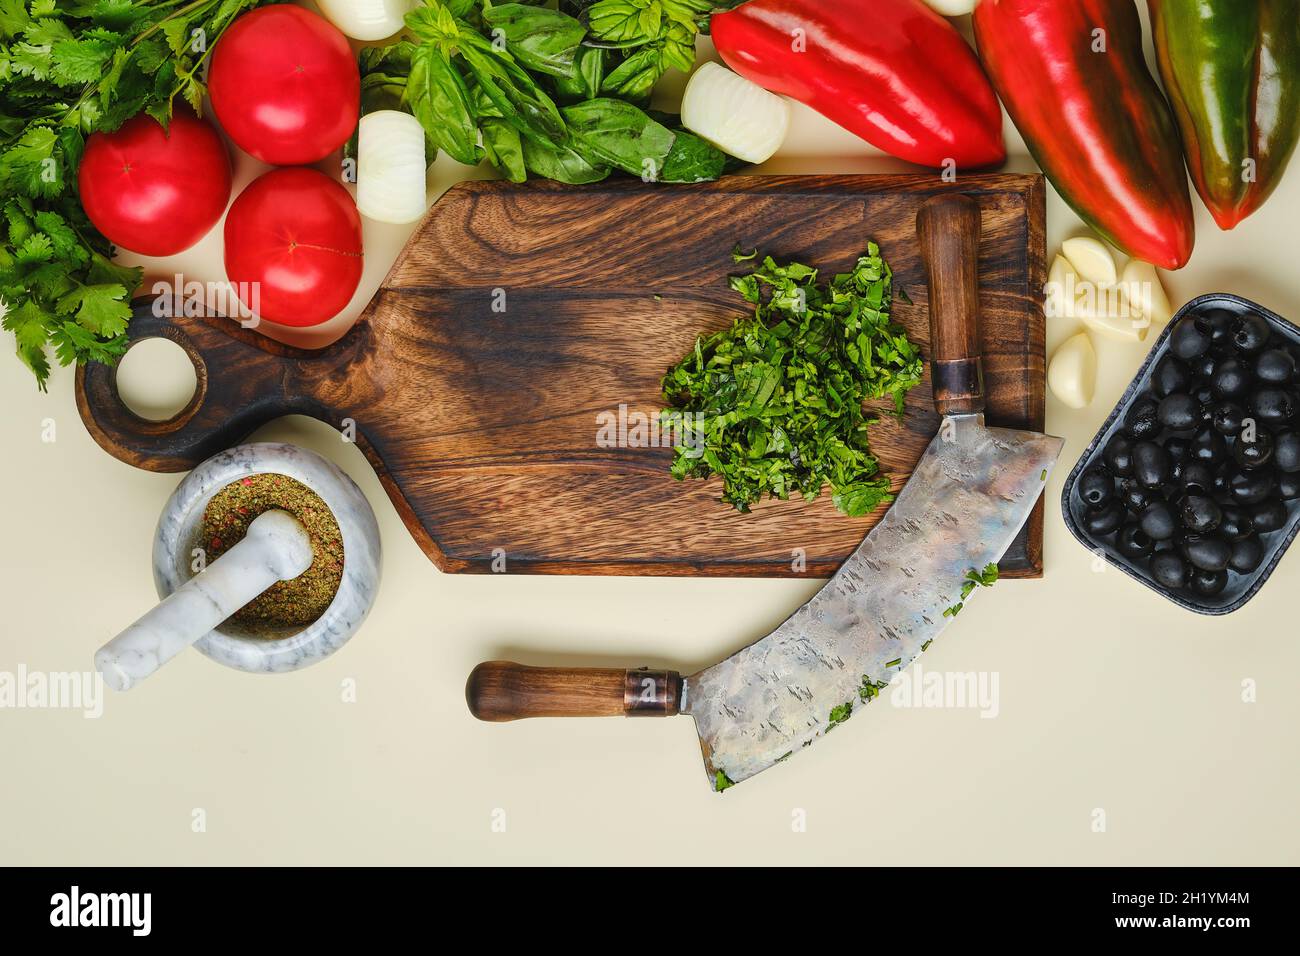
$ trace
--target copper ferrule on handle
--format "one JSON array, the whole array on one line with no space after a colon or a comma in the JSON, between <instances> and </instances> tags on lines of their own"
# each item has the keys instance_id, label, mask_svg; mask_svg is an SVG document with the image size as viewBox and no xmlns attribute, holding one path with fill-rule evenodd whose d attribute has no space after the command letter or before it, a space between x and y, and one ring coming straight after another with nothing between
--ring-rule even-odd
<instances>
[{"instance_id":1,"label":"copper ferrule on handle","mask_svg":"<svg viewBox=\"0 0 1300 956\"><path fill-rule=\"evenodd\" d=\"M678 673L671 671L654 671L642 669L625 671L624 710L625 716L674 716L679 713L683 678Z\"/></svg>"},{"instance_id":2,"label":"copper ferrule on handle","mask_svg":"<svg viewBox=\"0 0 1300 956\"><path fill-rule=\"evenodd\" d=\"M931 373L936 405L944 415L976 413L983 410L985 402L985 391L982 361L980 357L945 361L933 360L931 364Z\"/></svg>"}]
</instances>

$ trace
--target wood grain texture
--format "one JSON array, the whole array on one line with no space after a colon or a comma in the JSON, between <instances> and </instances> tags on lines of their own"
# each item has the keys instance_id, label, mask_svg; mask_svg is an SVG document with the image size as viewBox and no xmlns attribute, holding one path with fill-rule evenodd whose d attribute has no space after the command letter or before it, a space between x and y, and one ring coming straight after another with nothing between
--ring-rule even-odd
<instances>
[{"instance_id":1,"label":"wood grain texture","mask_svg":"<svg viewBox=\"0 0 1300 956\"><path fill-rule=\"evenodd\" d=\"M466 700L471 713L480 720L498 722L537 717L651 716L676 716L679 712L682 684L681 675L672 671L533 667L506 661L488 661L476 666L466 682Z\"/></svg>"},{"instance_id":2,"label":"wood grain texture","mask_svg":"<svg viewBox=\"0 0 1300 956\"><path fill-rule=\"evenodd\" d=\"M930 375L935 409L942 415L979 413L985 410L984 385L981 353L978 260L982 220L979 204L966 196L941 196L930 199L922 205L917 218L917 236L927 268L927 287L931 327Z\"/></svg>"},{"instance_id":3,"label":"wood grain texture","mask_svg":"<svg viewBox=\"0 0 1300 956\"><path fill-rule=\"evenodd\" d=\"M509 573L827 576L852 552L882 512L853 520L835 512L828 493L816 501L764 502L745 516L718 502L720 483L671 480L669 447L603 447L597 439L601 414L658 417L661 376L705 333L726 327L746 306L726 285L734 245L818 265L827 273L847 270L871 239L879 243L910 303L896 301L895 315L929 358L928 295L914 227L923 201L944 191L972 194L983 211L980 259L981 350L990 424L1042 429L1044 406L1044 189L1041 176L972 175L951 186L932 176L730 177L716 183L672 187L627 180L576 188L550 183L467 182L448 191L422 222L359 322L333 346L314 352L290 349L221 317L156 318L142 302L130 333L133 340L161 335L181 343L197 366L199 385L194 402L168 423L144 423L121 404L111 369L91 364L78 370L76 400L95 441L121 460L156 471L186 470L281 414L306 414L340 428L347 419L408 528L432 560L445 571L489 572L502 555ZM938 425L928 376L909 396L903 419L883 416L869 436L884 470L900 488ZM1041 574L1042 501L1001 565L1009 577Z\"/></svg>"}]
</instances>

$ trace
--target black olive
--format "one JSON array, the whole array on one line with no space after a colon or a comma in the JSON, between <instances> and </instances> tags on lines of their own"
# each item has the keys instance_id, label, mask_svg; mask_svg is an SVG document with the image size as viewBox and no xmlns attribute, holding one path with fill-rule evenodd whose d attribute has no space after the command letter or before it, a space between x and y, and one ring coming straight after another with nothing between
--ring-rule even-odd
<instances>
[{"instance_id":1,"label":"black olive","mask_svg":"<svg viewBox=\"0 0 1300 956\"><path fill-rule=\"evenodd\" d=\"M1196 322L1198 327L1211 338L1211 344L1215 346L1229 345L1231 325L1235 317L1235 313L1225 310L1212 310L1197 317Z\"/></svg>"},{"instance_id":2,"label":"black olive","mask_svg":"<svg viewBox=\"0 0 1300 956\"><path fill-rule=\"evenodd\" d=\"M1254 381L1254 374L1247 361L1237 356L1223 359L1216 364L1211 377L1211 383L1216 397L1222 400L1242 397L1248 393Z\"/></svg>"},{"instance_id":3,"label":"black olive","mask_svg":"<svg viewBox=\"0 0 1300 956\"><path fill-rule=\"evenodd\" d=\"M1212 374L1218 360L1212 351L1190 360L1186 363L1194 381L1200 382L1209 379Z\"/></svg>"},{"instance_id":4,"label":"black olive","mask_svg":"<svg viewBox=\"0 0 1300 956\"><path fill-rule=\"evenodd\" d=\"M1288 431L1277 435L1274 440L1274 462L1279 471L1291 473L1300 471L1300 434L1293 431Z\"/></svg>"},{"instance_id":5,"label":"black olive","mask_svg":"<svg viewBox=\"0 0 1300 956\"><path fill-rule=\"evenodd\" d=\"M1234 462L1223 462L1214 473L1213 479L1210 483L1210 493L1221 501L1232 496L1232 478L1239 470Z\"/></svg>"},{"instance_id":6,"label":"black olive","mask_svg":"<svg viewBox=\"0 0 1300 956\"><path fill-rule=\"evenodd\" d=\"M1154 579L1163 586L1171 590L1175 590L1186 586L1190 578L1191 569L1181 556L1175 552L1166 550L1156 553L1151 559L1150 569Z\"/></svg>"},{"instance_id":7,"label":"black olive","mask_svg":"<svg viewBox=\"0 0 1300 956\"><path fill-rule=\"evenodd\" d=\"M1261 503L1255 506L1252 512L1252 522L1255 531L1259 533L1269 533L1280 529L1287 524L1288 514L1285 504L1280 500L1274 500Z\"/></svg>"},{"instance_id":8,"label":"black olive","mask_svg":"<svg viewBox=\"0 0 1300 956\"><path fill-rule=\"evenodd\" d=\"M1224 435L1236 435L1241 429L1247 412L1241 405L1231 401L1221 401L1214 405L1212 409L1211 423L1215 430Z\"/></svg>"},{"instance_id":9,"label":"black olive","mask_svg":"<svg viewBox=\"0 0 1300 956\"><path fill-rule=\"evenodd\" d=\"M1211 428L1203 428L1194 435L1190 448L1192 459L1210 464L1215 464L1224 460L1228 452L1228 447L1224 436Z\"/></svg>"},{"instance_id":10,"label":"black olive","mask_svg":"<svg viewBox=\"0 0 1300 956\"><path fill-rule=\"evenodd\" d=\"M1162 492L1167 497L1173 494L1183 492L1183 484L1186 468L1199 463L1188 461L1175 461L1171 460L1170 470Z\"/></svg>"},{"instance_id":11,"label":"black olive","mask_svg":"<svg viewBox=\"0 0 1300 956\"><path fill-rule=\"evenodd\" d=\"M1164 427L1173 431L1188 431L1196 427L1201 419L1201 405L1189 394L1177 392L1167 396L1160 401L1157 412L1157 419Z\"/></svg>"},{"instance_id":12,"label":"black olive","mask_svg":"<svg viewBox=\"0 0 1300 956\"><path fill-rule=\"evenodd\" d=\"M1276 475L1277 496L1284 501L1288 501L1300 498L1300 472L1281 472Z\"/></svg>"},{"instance_id":13,"label":"black olive","mask_svg":"<svg viewBox=\"0 0 1300 956\"><path fill-rule=\"evenodd\" d=\"M1138 524L1126 524L1120 531L1116 543L1117 550L1123 555L1131 559L1139 559L1148 557L1154 550L1154 541L1142 531Z\"/></svg>"},{"instance_id":14,"label":"black olive","mask_svg":"<svg viewBox=\"0 0 1300 956\"><path fill-rule=\"evenodd\" d=\"M1196 569L1192 571L1191 582L1191 587L1199 595L1207 597L1216 596L1224 590L1228 582L1228 576L1226 570L1212 571Z\"/></svg>"},{"instance_id":15,"label":"black olive","mask_svg":"<svg viewBox=\"0 0 1300 956\"><path fill-rule=\"evenodd\" d=\"M1230 335L1234 346L1243 353L1251 354L1264 350L1272 333L1269 324L1263 317L1252 313L1243 313L1234 319L1230 326Z\"/></svg>"},{"instance_id":16,"label":"black olive","mask_svg":"<svg viewBox=\"0 0 1300 956\"><path fill-rule=\"evenodd\" d=\"M1110 501L1113 493L1113 480L1106 472L1099 468L1093 467L1084 472L1079 478L1078 485L1080 495L1087 504L1095 508L1099 507Z\"/></svg>"},{"instance_id":17,"label":"black olive","mask_svg":"<svg viewBox=\"0 0 1300 956\"><path fill-rule=\"evenodd\" d=\"M1133 404L1126 418L1126 431L1129 436L1136 439L1150 438L1157 434L1160 429L1158 418L1158 403L1151 399L1145 398Z\"/></svg>"},{"instance_id":18,"label":"black olive","mask_svg":"<svg viewBox=\"0 0 1300 956\"><path fill-rule=\"evenodd\" d=\"M1251 397L1251 410L1262 422L1272 427L1284 426L1294 416L1296 408L1295 396L1287 390L1274 387L1259 388Z\"/></svg>"},{"instance_id":19,"label":"black olive","mask_svg":"<svg viewBox=\"0 0 1300 956\"><path fill-rule=\"evenodd\" d=\"M1232 545L1229 563L1229 567L1234 571L1240 574L1248 574L1256 570L1262 562L1264 554L1263 545L1257 537L1251 536L1237 541Z\"/></svg>"},{"instance_id":20,"label":"black olive","mask_svg":"<svg viewBox=\"0 0 1300 956\"><path fill-rule=\"evenodd\" d=\"M1142 531L1150 538L1157 541L1167 540L1173 536L1177 526L1174 516L1167 505L1161 502L1155 502L1142 512L1139 523Z\"/></svg>"},{"instance_id":21,"label":"black olive","mask_svg":"<svg viewBox=\"0 0 1300 956\"><path fill-rule=\"evenodd\" d=\"M1133 472L1139 483L1148 488L1158 488L1166 483L1170 474L1170 461L1164 449L1153 441L1138 441L1133 448Z\"/></svg>"},{"instance_id":22,"label":"black olive","mask_svg":"<svg viewBox=\"0 0 1300 956\"><path fill-rule=\"evenodd\" d=\"M1263 467L1271 461L1274 455L1274 440L1270 432L1251 425L1243 429L1233 446L1233 457L1243 469L1253 469Z\"/></svg>"},{"instance_id":23,"label":"black olive","mask_svg":"<svg viewBox=\"0 0 1300 956\"><path fill-rule=\"evenodd\" d=\"M1193 534L1203 534L1213 531L1219 527L1222 517L1221 507L1211 498L1200 495L1189 495L1182 501L1181 516L1183 525Z\"/></svg>"},{"instance_id":24,"label":"black olive","mask_svg":"<svg viewBox=\"0 0 1300 956\"><path fill-rule=\"evenodd\" d=\"M1194 317L1186 316L1176 325L1170 336L1170 351L1181 360L1190 360L1205 353L1210 347L1212 340L1212 333L1201 329Z\"/></svg>"},{"instance_id":25,"label":"black olive","mask_svg":"<svg viewBox=\"0 0 1300 956\"><path fill-rule=\"evenodd\" d=\"M1119 502L1132 513L1140 513L1153 501L1153 494L1134 479L1126 479L1120 483L1119 492Z\"/></svg>"},{"instance_id":26,"label":"black olive","mask_svg":"<svg viewBox=\"0 0 1300 956\"><path fill-rule=\"evenodd\" d=\"M1289 383L1295 376L1297 367L1295 358L1288 352L1279 348L1271 348L1261 353L1256 360L1256 375L1261 381L1273 384L1284 385Z\"/></svg>"},{"instance_id":27,"label":"black olive","mask_svg":"<svg viewBox=\"0 0 1300 956\"><path fill-rule=\"evenodd\" d=\"M1103 454L1103 458L1107 467L1112 474L1121 477L1131 476L1133 472L1132 457L1133 440L1123 433L1117 433L1108 441Z\"/></svg>"},{"instance_id":28,"label":"black olive","mask_svg":"<svg viewBox=\"0 0 1300 956\"><path fill-rule=\"evenodd\" d=\"M1151 385L1157 396L1164 397L1172 393L1188 390L1192 383L1192 376L1187 366L1172 355L1165 355L1156 365L1151 380Z\"/></svg>"},{"instance_id":29,"label":"black olive","mask_svg":"<svg viewBox=\"0 0 1300 956\"><path fill-rule=\"evenodd\" d=\"M1084 525L1089 534L1096 536L1104 536L1115 532L1123 522L1125 514L1119 503L1114 500L1099 509L1092 509L1085 516Z\"/></svg>"},{"instance_id":30,"label":"black olive","mask_svg":"<svg viewBox=\"0 0 1300 956\"><path fill-rule=\"evenodd\" d=\"M1190 453L1190 439L1185 437L1170 437L1164 443L1164 447L1171 461L1176 463L1186 461Z\"/></svg>"},{"instance_id":31,"label":"black olive","mask_svg":"<svg viewBox=\"0 0 1300 956\"><path fill-rule=\"evenodd\" d=\"M1206 495L1212 493L1214 481L1214 473L1208 465L1202 462L1190 462L1182 469L1181 484L1182 488L1186 493Z\"/></svg>"},{"instance_id":32,"label":"black olive","mask_svg":"<svg viewBox=\"0 0 1300 956\"><path fill-rule=\"evenodd\" d=\"M1203 410L1206 405L1211 405L1217 400L1213 388L1208 384L1204 384L1197 387L1192 393L1193 397L1201 403Z\"/></svg>"},{"instance_id":33,"label":"black olive","mask_svg":"<svg viewBox=\"0 0 1300 956\"><path fill-rule=\"evenodd\" d=\"M1209 571L1220 571L1227 567L1231 551L1229 544L1224 538L1216 535L1194 535L1186 538L1182 546L1184 555L1194 567Z\"/></svg>"},{"instance_id":34,"label":"black olive","mask_svg":"<svg viewBox=\"0 0 1300 956\"><path fill-rule=\"evenodd\" d=\"M1230 480L1231 496L1239 504L1251 505L1260 503L1272 493L1275 483L1271 472L1264 469L1252 471L1240 471L1233 474Z\"/></svg>"},{"instance_id":35,"label":"black olive","mask_svg":"<svg viewBox=\"0 0 1300 956\"><path fill-rule=\"evenodd\" d=\"M1219 533L1230 541L1236 541L1249 536L1254 530L1250 515L1245 509L1232 505L1223 505L1221 509L1221 518L1218 528Z\"/></svg>"}]
</instances>

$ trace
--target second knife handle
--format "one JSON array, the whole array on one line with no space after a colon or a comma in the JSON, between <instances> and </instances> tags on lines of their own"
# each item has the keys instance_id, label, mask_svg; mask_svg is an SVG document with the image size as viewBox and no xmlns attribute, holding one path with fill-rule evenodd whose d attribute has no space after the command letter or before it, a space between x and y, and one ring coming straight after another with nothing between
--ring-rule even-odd
<instances>
[{"instance_id":1,"label":"second knife handle","mask_svg":"<svg viewBox=\"0 0 1300 956\"><path fill-rule=\"evenodd\" d=\"M941 415L978 413L984 411L985 399L979 328L978 256L981 231L981 213L979 204L967 195L953 194L933 198L922 206L917 217L917 230L922 256L927 270L932 344L931 371L935 407Z\"/></svg>"},{"instance_id":2,"label":"second knife handle","mask_svg":"<svg viewBox=\"0 0 1300 956\"><path fill-rule=\"evenodd\" d=\"M466 684L466 697L471 713L480 720L499 722L531 717L654 716L673 716L679 712L682 678L674 671L605 669L601 668L554 668L532 667L506 661L489 661L476 666Z\"/></svg>"}]
</instances>

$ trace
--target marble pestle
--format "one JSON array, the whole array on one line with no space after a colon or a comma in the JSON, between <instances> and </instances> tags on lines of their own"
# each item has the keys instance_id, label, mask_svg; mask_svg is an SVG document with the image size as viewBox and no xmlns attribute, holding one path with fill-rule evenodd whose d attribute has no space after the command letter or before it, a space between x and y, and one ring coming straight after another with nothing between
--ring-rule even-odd
<instances>
[{"instance_id":1,"label":"marble pestle","mask_svg":"<svg viewBox=\"0 0 1300 956\"><path fill-rule=\"evenodd\" d=\"M308 534L294 517L283 511L269 510L250 522L246 537L97 651L94 663L109 687L121 691L130 689L185 648L198 641L250 601L278 582L298 577L311 566L313 555Z\"/></svg>"}]
</instances>

